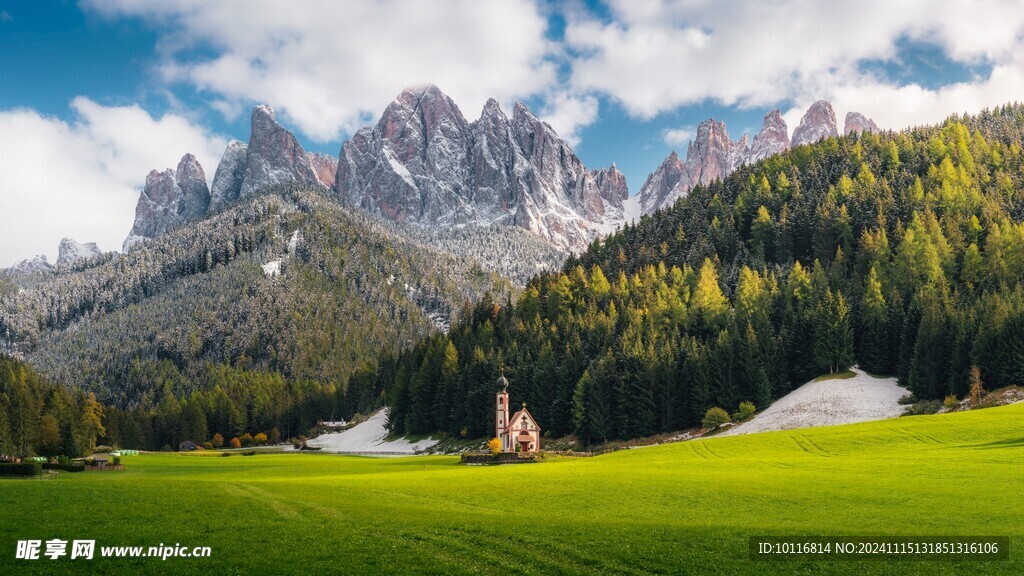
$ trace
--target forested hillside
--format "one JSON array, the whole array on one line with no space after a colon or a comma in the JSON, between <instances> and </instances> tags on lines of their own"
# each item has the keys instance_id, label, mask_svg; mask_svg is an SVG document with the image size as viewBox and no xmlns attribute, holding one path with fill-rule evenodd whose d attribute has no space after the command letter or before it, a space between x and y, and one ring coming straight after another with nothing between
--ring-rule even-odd
<instances>
[{"instance_id":1,"label":"forested hillside","mask_svg":"<svg viewBox=\"0 0 1024 576\"><path fill-rule=\"evenodd\" d=\"M374 379L349 379L358 371L373 374L375 357L382 351L396 350L447 326L459 309L489 293L510 294L541 268L557 269L565 256L525 231L506 227L439 231L428 237L340 205L316 191L297 187L276 188L117 256L106 255L80 267L39 275L21 291L8 279L0 293L0 341L9 350L20 354L50 379L93 394L108 407L107 418L129 422L111 426L111 439L129 446L158 448L185 439L202 441L218 433L226 437L278 428L282 434L306 433L318 419L344 418L379 405L383 399Z\"/></svg>"},{"instance_id":2,"label":"forested hillside","mask_svg":"<svg viewBox=\"0 0 1024 576\"><path fill-rule=\"evenodd\" d=\"M577 433L584 442L633 437L697 425L709 406L735 411L739 402L751 400L760 408L809 378L857 363L873 373L894 374L920 399L966 394L973 365L988 389L1024 381L1024 155L1024 107L1012 104L972 117L952 117L941 126L892 133L852 135L803 146L743 168L721 181L698 187L671 207L590 246L586 253L567 262L562 273L538 276L515 303L486 298L445 335L434 335L394 358L384 358L377 378L389 392L393 429L399 432L464 431L473 436L493 435L493 380L503 364L514 403L525 401L547 434Z\"/></svg>"}]
</instances>

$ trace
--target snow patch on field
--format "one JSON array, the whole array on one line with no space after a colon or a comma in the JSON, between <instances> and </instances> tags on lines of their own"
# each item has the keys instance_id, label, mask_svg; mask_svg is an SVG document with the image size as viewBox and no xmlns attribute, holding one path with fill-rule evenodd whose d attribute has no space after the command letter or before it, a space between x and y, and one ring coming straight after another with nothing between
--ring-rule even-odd
<instances>
[{"instance_id":1,"label":"snow patch on field","mask_svg":"<svg viewBox=\"0 0 1024 576\"><path fill-rule=\"evenodd\" d=\"M350 453L371 453L375 452L406 453L411 455L437 444L438 440L428 438L411 443L406 437L391 441L386 440L389 433L387 426L387 409L382 409L374 414L367 420L345 431L323 434L313 439L308 440L307 445L320 448L325 452Z\"/></svg>"},{"instance_id":2,"label":"snow patch on field","mask_svg":"<svg viewBox=\"0 0 1024 576\"><path fill-rule=\"evenodd\" d=\"M838 379L809 382L781 398L751 420L736 426L719 435L725 436L781 430L846 424L884 419L900 416L906 408L897 402L909 391L897 385L895 378L875 378L854 367L855 378Z\"/></svg>"}]
</instances>

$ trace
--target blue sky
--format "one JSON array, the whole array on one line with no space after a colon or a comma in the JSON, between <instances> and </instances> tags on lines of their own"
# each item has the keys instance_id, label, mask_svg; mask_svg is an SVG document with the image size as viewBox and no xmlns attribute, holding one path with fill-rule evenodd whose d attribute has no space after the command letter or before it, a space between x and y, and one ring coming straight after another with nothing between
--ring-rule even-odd
<instances>
[{"instance_id":1,"label":"blue sky","mask_svg":"<svg viewBox=\"0 0 1024 576\"><path fill-rule=\"evenodd\" d=\"M453 97L469 120L475 119L487 97L496 97L506 110L521 99L569 140L588 167L615 164L626 174L632 194L673 148L685 155L687 137L709 116L725 121L733 138L756 133L767 110L781 108L792 133L804 109L818 97L832 100L840 125L847 111L861 111L886 129L936 122L953 112L970 112L1019 98L1024 86L1024 9L1017 2L982 2L966 7L954 2L819 2L783 0L774 3L657 1L559 2L524 0L410 2L405 0L288 3L109 0L64 1L0 0L0 209L19 223L0 232L0 267L41 252L53 259L61 236L99 242L102 249L117 249L130 227L137 194L149 169L173 167L184 152L196 153L211 179L228 138L248 139L248 112L255 103L270 103L307 149L336 155L346 136L374 120L402 87L432 81Z\"/></svg>"}]
</instances>

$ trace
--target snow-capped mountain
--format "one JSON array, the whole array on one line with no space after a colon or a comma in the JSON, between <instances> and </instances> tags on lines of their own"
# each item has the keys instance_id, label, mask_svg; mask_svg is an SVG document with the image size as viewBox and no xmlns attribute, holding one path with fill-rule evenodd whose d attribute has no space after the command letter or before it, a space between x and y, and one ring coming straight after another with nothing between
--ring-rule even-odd
<instances>
[{"instance_id":1,"label":"snow-capped mountain","mask_svg":"<svg viewBox=\"0 0 1024 576\"><path fill-rule=\"evenodd\" d=\"M624 176L613 166L604 170L589 170L562 139L524 105L517 102L510 119L493 99L487 102L478 121L468 122L456 104L434 85L404 90L385 110L376 126L361 129L341 148L335 188L342 200L393 220L428 227L443 227L470 224L503 224L531 230L556 245L569 250L583 250L592 239L623 221L623 204L628 194Z\"/></svg>"},{"instance_id":2,"label":"snow-capped mountain","mask_svg":"<svg viewBox=\"0 0 1024 576\"><path fill-rule=\"evenodd\" d=\"M649 214L660 208L670 205L698 184L706 184L726 176L737 168L788 150L791 146L787 125L778 109L765 115L761 129L749 144L746 135L738 141L730 141L724 122L709 119L699 124L695 139L689 143L685 162L673 151L647 179L637 194L642 213ZM838 136L834 113L830 103L818 100L806 112L792 138L792 146L815 142L821 139ZM846 133L866 130L877 131L877 126L871 120L856 112L850 112L846 119Z\"/></svg>"},{"instance_id":3,"label":"snow-capped mountain","mask_svg":"<svg viewBox=\"0 0 1024 576\"><path fill-rule=\"evenodd\" d=\"M102 253L96 243L79 243L70 238L63 238L60 243L59 248L59 253L57 261L57 265L69 265L79 261L89 259L98 256Z\"/></svg>"}]
</instances>

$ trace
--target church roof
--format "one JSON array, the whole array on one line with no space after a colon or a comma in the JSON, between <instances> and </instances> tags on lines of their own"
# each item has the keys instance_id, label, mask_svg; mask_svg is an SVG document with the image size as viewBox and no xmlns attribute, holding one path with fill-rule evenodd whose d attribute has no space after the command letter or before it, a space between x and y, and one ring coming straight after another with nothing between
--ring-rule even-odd
<instances>
[{"instance_id":1,"label":"church roof","mask_svg":"<svg viewBox=\"0 0 1024 576\"><path fill-rule=\"evenodd\" d=\"M506 430L514 424L522 420L522 416L526 415L529 421L537 430L541 429L533 417L529 412L524 405L522 409L516 412L509 420L506 426Z\"/></svg>"}]
</instances>

